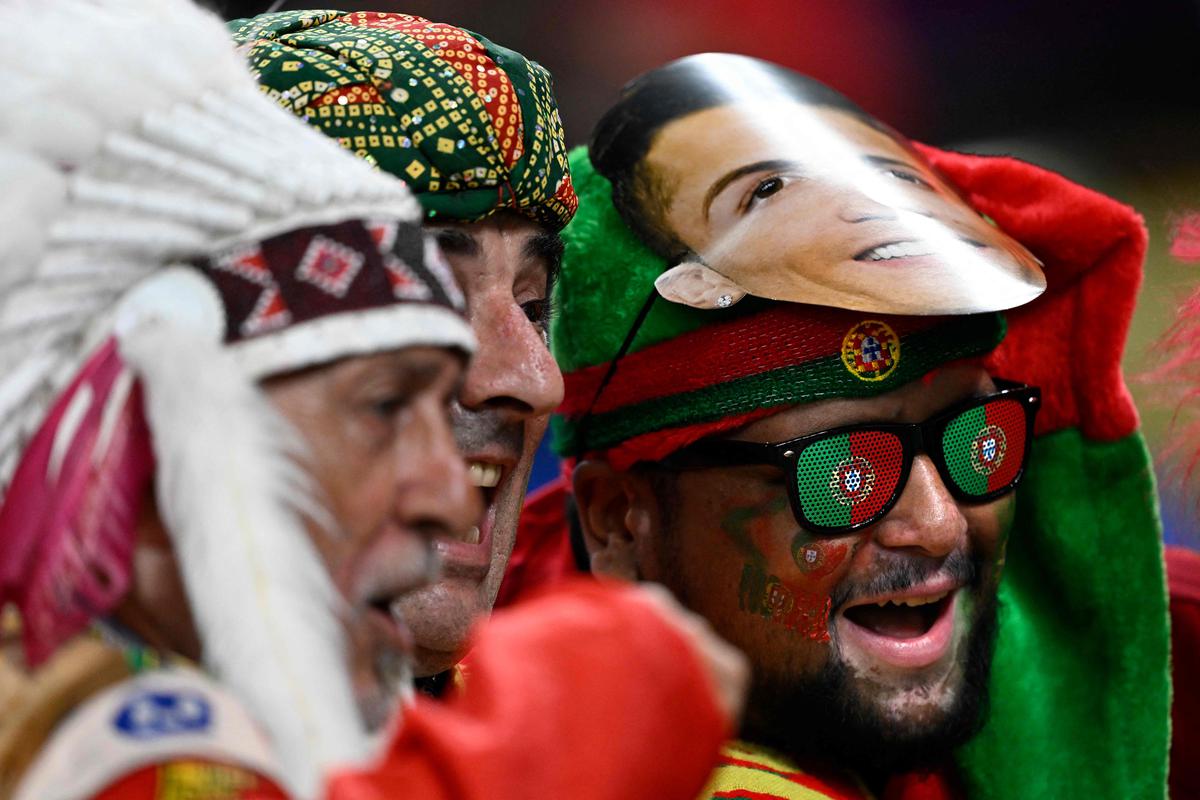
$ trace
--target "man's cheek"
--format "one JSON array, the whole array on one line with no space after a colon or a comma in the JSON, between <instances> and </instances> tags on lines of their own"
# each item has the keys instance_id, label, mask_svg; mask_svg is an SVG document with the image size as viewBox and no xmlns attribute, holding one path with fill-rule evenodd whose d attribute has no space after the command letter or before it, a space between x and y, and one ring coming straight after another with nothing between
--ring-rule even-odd
<instances>
[{"instance_id":1,"label":"man's cheek","mask_svg":"<svg viewBox=\"0 0 1200 800\"><path fill-rule=\"evenodd\" d=\"M832 599L828 593L816 592L806 588L803 582L793 576L783 577L766 571L760 563L748 562L744 564L739 591L739 609L746 613L759 616L792 631L809 640L824 643L829 641L828 625Z\"/></svg>"},{"instance_id":2,"label":"man's cheek","mask_svg":"<svg viewBox=\"0 0 1200 800\"><path fill-rule=\"evenodd\" d=\"M1007 546L1014 524L1016 508L1016 495L1010 495L980 509L981 518L974 527L976 531L974 545L982 563L995 572L994 580L998 582L1005 565Z\"/></svg>"},{"instance_id":3,"label":"man's cheek","mask_svg":"<svg viewBox=\"0 0 1200 800\"><path fill-rule=\"evenodd\" d=\"M829 643L829 619L832 605L831 595L857 545L848 541L815 539L801 530L795 534L788 549L789 556L779 560L751 559L744 564L739 592L739 608L748 613L755 614L813 641ZM751 530L752 539L758 540L761 530Z\"/></svg>"}]
</instances>

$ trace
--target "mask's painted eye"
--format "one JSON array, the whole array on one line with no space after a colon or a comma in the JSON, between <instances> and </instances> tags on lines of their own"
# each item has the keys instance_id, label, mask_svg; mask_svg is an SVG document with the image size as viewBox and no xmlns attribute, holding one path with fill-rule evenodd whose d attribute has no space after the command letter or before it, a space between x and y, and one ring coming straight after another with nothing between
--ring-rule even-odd
<instances>
[{"instance_id":1,"label":"mask's painted eye","mask_svg":"<svg viewBox=\"0 0 1200 800\"><path fill-rule=\"evenodd\" d=\"M783 179L777 176L773 176L762 181L756 186L751 195L751 201L766 199L782 189L784 185Z\"/></svg>"},{"instance_id":2,"label":"mask's painted eye","mask_svg":"<svg viewBox=\"0 0 1200 800\"><path fill-rule=\"evenodd\" d=\"M886 174L890 175L902 181L906 182L928 189L932 189L931 185L917 174L911 171L899 168L891 168L886 170Z\"/></svg>"},{"instance_id":3,"label":"mask's painted eye","mask_svg":"<svg viewBox=\"0 0 1200 800\"><path fill-rule=\"evenodd\" d=\"M780 178L769 178L756 186L752 197L757 200L762 200L766 199L776 192L784 188L784 179Z\"/></svg>"}]
</instances>

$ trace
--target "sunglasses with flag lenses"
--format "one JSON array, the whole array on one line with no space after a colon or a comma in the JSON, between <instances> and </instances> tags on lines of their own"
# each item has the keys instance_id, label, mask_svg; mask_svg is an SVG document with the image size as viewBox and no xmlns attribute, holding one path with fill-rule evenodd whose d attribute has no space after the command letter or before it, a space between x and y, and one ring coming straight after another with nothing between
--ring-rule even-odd
<instances>
[{"instance_id":1,"label":"sunglasses with flag lenses","mask_svg":"<svg viewBox=\"0 0 1200 800\"><path fill-rule=\"evenodd\" d=\"M1024 472L1041 397L1039 388L997 380L998 392L961 402L923 423L871 423L845 426L778 443L759 443L729 440L703 440L680 450L660 462L669 469L694 469L725 466L769 464L778 466L795 478L788 481L790 503L797 521L805 528L822 536L844 534L867 526L883 518L899 499L905 487L916 453L926 453L935 465L947 489L959 501L983 504L1013 490Z\"/></svg>"}]
</instances>

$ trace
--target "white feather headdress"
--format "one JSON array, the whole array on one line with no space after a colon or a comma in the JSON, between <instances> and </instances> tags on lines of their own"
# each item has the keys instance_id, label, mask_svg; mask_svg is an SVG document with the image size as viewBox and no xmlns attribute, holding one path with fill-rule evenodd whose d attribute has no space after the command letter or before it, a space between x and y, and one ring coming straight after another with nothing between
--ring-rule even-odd
<instances>
[{"instance_id":1,"label":"white feather headdress","mask_svg":"<svg viewBox=\"0 0 1200 800\"><path fill-rule=\"evenodd\" d=\"M453 306L462 299L428 248L423 275L432 276L433 292L387 253L398 296L427 304L330 315L228 344L229 306L201 270L169 264L203 260L298 229L360 219L417 225L420 209L402 183L369 167L261 96L218 19L182 0L11 0L0 8L0 81L9 97L0 122L0 485L0 600L21 602L39 646L48 647L83 614L104 612L128 582L129 531L146 477L131 467L116 482L105 471L111 463L139 464L136 431L148 423L160 514L169 529L203 642L205 663L261 720L276 744L290 786L301 796L313 796L324 769L366 756L367 736L355 709L336 615L337 593L303 530L302 516L319 516L304 474L294 464L300 445L252 382L263 375L362 352L421 343L472 349L470 329ZM71 513L49 513L59 500Z\"/></svg>"}]
</instances>

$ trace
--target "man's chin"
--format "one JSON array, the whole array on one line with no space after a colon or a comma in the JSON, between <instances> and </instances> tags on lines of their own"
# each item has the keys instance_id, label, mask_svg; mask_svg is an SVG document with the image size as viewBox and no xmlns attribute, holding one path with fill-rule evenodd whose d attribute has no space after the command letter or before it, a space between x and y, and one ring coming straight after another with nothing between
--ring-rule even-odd
<instances>
[{"instance_id":1,"label":"man's chin","mask_svg":"<svg viewBox=\"0 0 1200 800\"><path fill-rule=\"evenodd\" d=\"M487 615L490 610L481 594L482 590L478 581L444 578L436 583L405 595L400 602L400 606L412 632L415 644L412 661L415 676L421 678L436 675L453 667L465 653L468 645L468 636L473 623Z\"/></svg>"},{"instance_id":2,"label":"man's chin","mask_svg":"<svg viewBox=\"0 0 1200 800\"><path fill-rule=\"evenodd\" d=\"M777 750L803 765L826 764L870 779L937 766L978 732L985 721L988 696L988 684L996 626L996 602L994 598L981 604L968 638L966 656L941 677L920 685L882 687L865 679L841 661L830 664L818 675L801 682L790 676L755 675L741 734L748 741Z\"/></svg>"}]
</instances>

